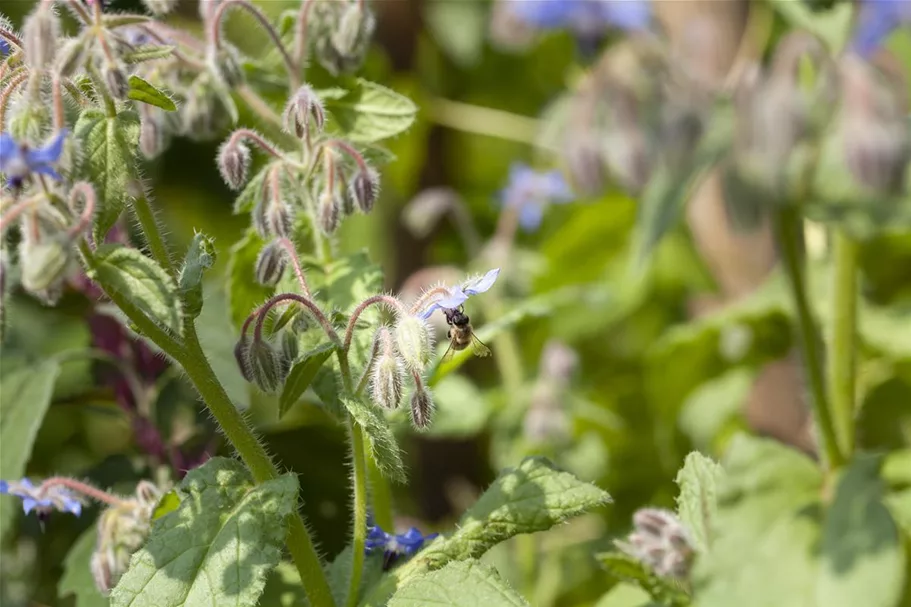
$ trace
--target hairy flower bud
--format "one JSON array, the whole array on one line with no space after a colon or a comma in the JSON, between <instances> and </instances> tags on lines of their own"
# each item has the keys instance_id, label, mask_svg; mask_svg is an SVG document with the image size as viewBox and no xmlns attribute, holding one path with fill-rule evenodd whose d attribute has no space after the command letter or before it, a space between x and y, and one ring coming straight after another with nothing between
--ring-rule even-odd
<instances>
[{"instance_id":1,"label":"hairy flower bud","mask_svg":"<svg viewBox=\"0 0 911 607\"><path fill-rule=\"evenodd\" d=\"M430 393L422 387L413 392L410 404L413 424L417 429L426 429L430 424L434 406Z\"/></svg>"},{"instance_id":2,"label":"hairy flower bud","mask_svg":"<svg viewBox=\"0 0 911 607\"><path fill-rule=\"evenodd\" d=\"M44 69L52 63L56 54L56 46L61 36L60 20L50 2L39 2L36 7L23 21L22 38L26 62L34 69Z\"/></svg>"},{"instance_id":3,"label":"hairy flower bud","mask_svg":"<svg viewBox=\"0 0 911 607\"><path fill-rule=\"evenodd\" d=\"M355 202L360 210L364 213L369 213L372 209L376 200L379 187L379 176L372 168L357 171L349 183L349 195Z\"/></svg>"},{"instance_id":4,"label":"hairy flower bud","mask_svg":"<svg viewBox=\"0 0 911 607\"><path fill-rule=\"evenodd\" d=\"M321 64L333 75L356 70L362 63L375 28L375 20L371 12L360 2L326 3L324 19L325 34L318 38L316 48L317 56Z\"/></svg>"},{"instance_id":5,"label":"hairy flower bud","mask_svg":"<svg viewBox=\"0 0 911 607\"><path fill-rule=\"evenodd\" d=\"M258 283L267 286L273 286L277 284L283 275L287 262L284 250L278 244L273 242L265 246L261 251L257 259L255 266L255 277Z\"/></svg>"},{"instance_id":6,"label":"hairy flower bud","mask_svg":"<svg viewBox=\"0 0 911 607\"><path fill-rule=\"evenodd\" d=\"M149 113L142 117L140 129L139 148L144 157L148 159L152 159L158 156L164 150L164 140L163 125Z\"/></svg>"},{"instance_id":7,"label":"hairy flower bud","mask_svg":"<svg viewBox=\"0 0 911 607\"><path fill-rule=\"evenodd\" d=\"M57 55L56 62L56 69L62 76L69 77L84 64L86 45L84 37L78 37L67 40L63 45Z\"/></svg>"},{"instance_id":8,"label":"hairy flower bud","mask_svg":"<svg viewBox=\"0 0 911 607\"><path fill-rule=\"evenodd\" d=\"M400 318L394 330L394 334L396 346L406 369L410 372L418 374L422 373L430 358L431 348L430 334L425 321L418 317L408 315Z\"/></svg>"},{"instance_id":9,"label":"hairy flower bud","mask_svg":"<svg viewBox=\"0 0 911 607\"><path fill-rule=\"evenodd\" d=\"M178 5L178 0L142 0L144 5L153 15L162 16L171 12ZM204 0L204 2L208 2L208 0Z\"/></svg>"},{"instance_id":10,"label":"hairy flower bud","mask_svg":"<svg viewBox=\"0 0 911 607\"><path fill-rule=\"evenodd\" d=\"M325 113L322 101L308 85L303 85L290 97L285 107L282 117L282 124L286 132L291 133L302 139L311 133L311 126L315 128L316 133L322 132L325 124Z\"/></svg>"},{"instance_id":11,"label":"hairy flower bud","mask_svg":"<svg viewBox=\"0 0 911 607\"><path fill-rule=\"evenodd\" d=\"M250 360L249 355L250 341L246 335L243 335L238 341L234 348L234 356L241 374L246 381L253 382L253 377L250 368Z\"/></svg>"},{"instance_id":12,"label":"hairy flower bud","mask_svg":"<svg viewBox=\"0 0 911 607\"><path fill-rule=\"evenodd\" d=\"M47 292L54 292L65 276L70 260L70 250L69 243L62 238L51 237L39 242L34 242L30 240L23 240L20 249L20 257L22 269L21 282L24 289L30 293L40 296Z\"/></svg>"},{"instance_id":13,"label":"hairy flower bud","mask_svg":"<svg viewBox=\"0 0 911 607\"><path fill-rule=\"evenodd\" d=\"M104 77L105 85L112 97L119 99L126 99L129 91L129 85L126 74L121 67L111 63L106 66L104 70Z\"/></svg>"},{"instance_id":14,"label":"hairy flower bud","mask_svg":"<svg viewBox=\"0 0 911 607\"><path fill-rule=\"evenodd\" d=\"M652 569L658 576L669 578L683 578L688 574L695 552L687 531L675 514L669 511L651 508L642 508L634 514L633 521L635 529L624 542L615 542L619 548Z\"/></svg>"},{"instance_id":15,"label":"hairy flower bud","mask_svg":"<svg viewBox=\"0 0 911 607\"><path fill-rule=\"evenodd\" d=\"M330 192L324 192L320 195L317 212L319 226L323 233L330 236L338 228L341 218L342 202L338 196Z\"/></svg>"},{"instance_id":16,"label":"hairy flower bud","mask_svg":"<svg viewBox=\"0 0 911 607\"><path fill-rule=\"evenodd\" d=\"M287 366L282 362L280 353L269 343L264 340L252 341L248 351L248 366L251 377L259 389L267 393L273 393L279 388L287 372Z\"/></svg>"},{"instance_id":17,"label":"hairy flower bud","mask_svg":"<svg viewBox=\"0 0 911 607\"><path fill-rule=\"evenodd\" d=\"M223 43L219 49L211 46L206 58L208 67L211 73L226 87L230 89L240 85L244 80L244 76L236 50L232 47Z\"/></svg>"},{"instance_id":18,"label":"hairy flower bud","mask_svg":"<svg viewBox=\"0 0 911 607\"><path fill-rule=\"evenodd\" d=\"M251 153L248 146L240 140L229 138L219 149L217 160L219 170L223 178L230 188L237 190L241 189L246 182L251 161Z\"/></svg>"},{"instance_id":19,"label":"hairy flower bud","mask_svg":"<svg viewBox=\"0 0 911 607\"><path fill-rule=\"evenodd\" d=\"M395 409L400 405L403 391L404 375L404 367L397 354L393 337L387 326L382 326L377 332L375 340L375 348L377 352L377 358L372 369L371 381L370 385L373 399L377 404L386 409Z\"/></svg>"},{"instance_id":20,"label":"hairy flower bud","mask_svg":"<svg viewBox=\"0 0 911 607\"><path fill-rule=\"evenodd\" d=\"M277 237L286 238L292 233L293 219L293 214L289 205L282 200L271 200L266 206L264 217L264 224L268 231L270 233Z\"/></svg>"},{"instance_id":21,"label":"hairy flower bud","mask_svg":"<svg viewBox=\"0 0 911 607\"><path fill-rule=\"evenodd\" d=\"M290 367L297 358L299 353L299 339L296 333L287 330L282 332L281 339L281 344L282 358L289 370Z\"/></svg>"}]
</instances>

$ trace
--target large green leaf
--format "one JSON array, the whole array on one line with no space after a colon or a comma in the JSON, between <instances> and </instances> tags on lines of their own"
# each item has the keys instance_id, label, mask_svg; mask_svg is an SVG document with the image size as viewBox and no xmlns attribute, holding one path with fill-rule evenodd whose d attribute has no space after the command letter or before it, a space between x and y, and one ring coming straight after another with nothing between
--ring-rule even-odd
<instances>
[{"instance_id":1,"label":"large green leaf","mask_svg":"<svg viewBox=\"0 0 911 607\"><path fill-rule=\"evenodd\" d=\"M693 452L686 456L684 464L676 478L680 491L677 501L679 517L689 531L697 549L704 550L710 548L712 523L717 513L717 500L718 486L723 477L724 471L719 464L697 452Z\"/></svg>"},{"instance_id":2,"label":"large green leaf","mask_svg":"<svg viewBox=\"0 0 911 607\"><path fill-rule=\"evenodd\" d=\"M335 344L327 343L307 353L293 365L285 381L279 401L279 417L281 418L308 388L325 362L338 348Z\"/></svg>"},{"instance_id":3,"label":"large green leaf","mask_svg":"<svg viewBox=\"0 0 911 607\"><path fill-rule=\"evenodd\" d=\"M416 577L397 591L389 603L389 607L424 607L431 605L454 607L526 607L530 604L503 580L493 567L473 560L453 562L438 570Z\"/></svg>"},{"instance_id":4,"label":"large green leaf","mask_svg":"<svg viewBox=\"0 0 911 607\"><path fill-rule=\"evenodd\" d=\"M97 536L97 527L93 525L80 535L70 550L63 562L64 572L58 584L58 596L63 600L69 595L75 595L75 607L108 607L109 599L103 596L96 587L89 563L96 546Z\"/></svg>"},{"instance_id":5,"label":"large green leaf","mask_svg":"<svg viewBox=\"0 0 911 607\"><path fill-rule=\"evenodd\" d=\"M381 473L386 477L395 481L404 483L406 479L405 471L399 448L388 422L377 407L362 400L345 398L343 402L348 411L362 431L368 447Z\"/></svg>"},{"instance_id":6,"label":"large green leaf","mask_svg":"<svg viewBox=\"0 0 911 607\"><path fill-rule=\"evenodd\" d=\"M822 506L820 499L823 478L815 463L801 454L774 441L737 436L732 444L725 465L726 475L719 492L718 511L713 527L715 531L710 551L698 553L692 576L695 603L703 607L728 607L733 604L743 607L801 607L814 604L819 540L821 536Z\"/></svg>"},{"instance_id":7,"label":"large green leaf","mask_svg":"<svg viewBox=\"0 0 911 607\"><path fill-rule=\"evenodd\" d=\"M264 587L267 575L279 562L286 535L286 519L296 508L298 493L297 478L290 473L255 486L245 467L239 462L224 458L214 458L199 468L190 471L180 486L181 502L179 508L155 521L147 544L132 557L129 569L112 592L111 599L113 607L172 607L194 605L256 606Z\"/></svg>"},{"instance_id":8,"label":"large green leaf","mask_svg":"<svg viewBox=\"0 0 911 607\"><path fill-rule=\"evenodd\" d=\"M325 105L338 124L346 138L359 143L370 143L402 133L410 127L415 119L417 108L411 100L381 85L359 78L347 84L348 92L342 97L322 95Z\"/></svg>"},{"instance_id":9,"label":"large green leaf","mask_svg":"<svg viewBox=\"0 0 911 607\"><path fill-rule=\"evenodd\" d=\"M817 604L829 607L846 607L860 605L867 607L890 607L898 604L908 575L907 564L898 528L883 500L884 483L879 479L880 457L862 456L854 461L840 478L824 524L821 545L821 562L816 596Z\"/></svg>"},{"instance_id":10,"label":"large green leaf","mask_svg":"<svg viewBox=\"0 0 911 607\"><path fill-rule=\"evenodd\" d=\"M108 117L103 111L96 109L86 109L79 117L75 126L75 134L82 144L83 171L94 186L99 201L95 216L94 234L96 242L103 242L105 236L117 221L127 203L129 182L136 177L136 159L139 140L140 122L138 115L131 111L122 111L114 117Z\"/></svg>"},{"instance_id":11,"label":"large green leaf","mask_svg":"<svg viewBox=\"0 0 911 607\"><path fill-rule=\"evenodd\" d=\"M32 451L32 446L50 403L54 388L54 384L60 371L59 364L52 359L38 364L4 374L0 386L0 478L7 480L14 480L22 477ZM0 497L0 537L1 539L12 520L14 510L21 507L21 500L5 495Z\"/></svg>"},{"instance_id":12,"label":"large green leaf","mask_svg":"<svg viewBox=\"0 0 911 607\"><path fill-rule=\"evenodd\" d=\"M228 269L228 295L231 319L236 326L241 326L249 314L273 294L273 289L261 285L254 280L256 260L265 243L251 227L241 240L231 247Z\"/></svg>"},{"instance_id":13,"label":"large green leaf","mask_svg":"<svg viewBox=\"0 0 911 607\"><path fill-rule=\"evenodd\" d=\"M91 261L91 273L100 282L109 286L121 294L160 326L180 336L183 323L182 308L176 283L157 262L144 255L141 251L117 244L107 244L98 247Z\"/></svg>"}]
</instances>

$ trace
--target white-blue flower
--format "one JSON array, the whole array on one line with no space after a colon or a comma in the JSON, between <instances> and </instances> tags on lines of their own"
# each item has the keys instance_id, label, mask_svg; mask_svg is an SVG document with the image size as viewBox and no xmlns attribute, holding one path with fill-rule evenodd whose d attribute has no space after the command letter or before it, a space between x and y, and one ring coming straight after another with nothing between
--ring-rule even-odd
<instances>
[{"instance_id":1,"label":"white-blue flower","mask_svg":"<svg viewBox=\"0 0 911 607\"><path fill-rule=\"evenodd\" d=\"M422 319L427 320L434 311L441 309L455 309L462 305L471 296L486 292L491 288L496 281L499 273L499 267L489 271L482 276L470 279L459 285L447 288L445 293L431 301L418 315Z\"/></svg>"},{"instance_id":2,"label":"white-blue flower","mask_svg":"<svg viewBox=\"0 0 911 607\"><path fill-rule=\"evenodd\" d=\"M63 144L68 131L62 128L44 147L32 148L18 142L8 133L0 134L0 173L6 175L8 186L15 188L21 187L24 181L33 173L46 175L56 180L62 179L53 166L59 162L63 149Z\"/></svg>"},{"instance_id":3,"label":"white-blue flower","mask_svg":"<svg viewBox=\"0 0 911 607\"><path fill-rule=\"evenodd\" d=\"M536 171L525 164L515 163L510 167L509 182L500 195L504 208L512 208L517 212L520 226L526 231L534 231L540 226L545 208L552 203L562 204L573 201L576 197L560 172L556 170L544 172Z\"/></svg>"}]
</instances>

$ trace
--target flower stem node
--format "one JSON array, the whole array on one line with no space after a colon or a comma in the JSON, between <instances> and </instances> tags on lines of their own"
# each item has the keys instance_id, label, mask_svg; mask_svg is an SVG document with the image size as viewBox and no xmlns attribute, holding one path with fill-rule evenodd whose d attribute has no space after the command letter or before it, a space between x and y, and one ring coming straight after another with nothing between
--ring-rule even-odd
<instances>
[{"instance_id":1,"label":"flower stem node","mask_svg":"<svg viewBox=\"0 0 911 607\"><path fill-rule=\"evenodd\" d=\"M278 243L274 242L265 246L261 251L255 265L255 276L258 283L267 286L274 286L279 282L284 272L287 262L285 252Z\"/></svg>"},{"instance_id":2,"label":"flower stem node","mask_svg":"<svg viewBox=\"0 0 911 607\"><path fill-rule=\"evenodd\" d=\"M223 178L229 187L235 190L240 190L247 181L248 173L251 161L251 153L249 147L238 138L231 137L220 148L217 159L218 168Z\"/></svg>"},{"instance_id":3,"label":"flower stem node","mask_svg":"<svg viewBox=\"0 0 911 607\"><path fill-rule=\"evenodd\" d=\"M322 101L309 85L303 85L290 97L285 107L282 117L282 123L286 132L294 134L299 138L303 139L313 134L311 127L318 133L322 132L325 124L325 113Z\"/></svg>"},{"instance_id":4,"label":"flower stem node","mask_svg":"<svg viewBox=\"0 0 911 607\"><path fill-rule=\"evenodd\" d=\"M408 371L415 374L421 374L430 359L431 351L431 338L426 322L420 317L409 315L402 315L395 327L394 334L396 347L401 357L402 362Z\"/></svg>"}]
</instances>

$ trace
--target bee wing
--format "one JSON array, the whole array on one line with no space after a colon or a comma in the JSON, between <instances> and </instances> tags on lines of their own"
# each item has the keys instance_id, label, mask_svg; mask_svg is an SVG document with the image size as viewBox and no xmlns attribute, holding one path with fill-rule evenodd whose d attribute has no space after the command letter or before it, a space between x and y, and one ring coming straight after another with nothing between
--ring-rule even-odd
<instances>
[{"instance_id":1,"label":"bee wing","mask_svg":"<svg viewBox=\"0 0 911 607\"><path fill-rule=\"evenodd\" d=\"M473 351L476 356L482 357L486 357L491 355L491 350L484 343L480 341L473 332L471 335L471 346Z\"/></svg>"},{"instance_id":2,"label":"bee wing","mask_svg":"<svg viewBox=\"0 0 911 607\"><path fill-rule=\"evenodd\" d=\"M441 362L447 362L452 359L455 351L452 345L452 341L450 341L449 346L444 354L441 359Z\"/></svg>"}]
</instances>

